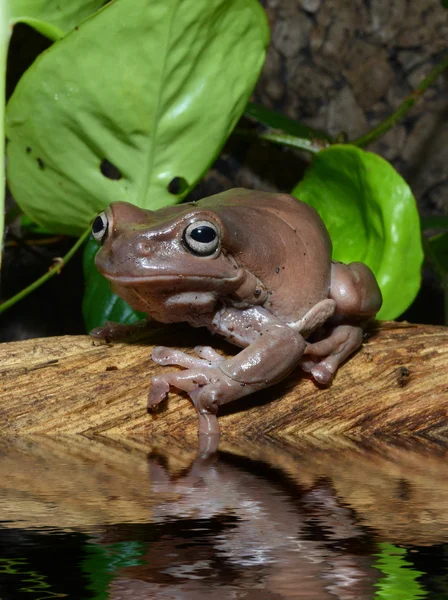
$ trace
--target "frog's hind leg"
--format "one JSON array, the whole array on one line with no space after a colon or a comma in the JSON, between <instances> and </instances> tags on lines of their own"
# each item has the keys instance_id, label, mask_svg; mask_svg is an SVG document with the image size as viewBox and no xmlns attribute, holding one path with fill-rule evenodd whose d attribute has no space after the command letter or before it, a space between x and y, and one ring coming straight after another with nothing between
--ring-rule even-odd
<instances>
[{"instance_id":1,"label":"frog's hind leg","mask_svg":"<svg viewBox=\"0 0 448 600\"><path fill-rule=\"evenodd\" d=\"M300 362L301 368L307 372L310 372L315 380L320 384L327 385L331 382L340 364L345 361L348 357L360 347L362 343L363 331L360 326L346 324L335 326L325 338L314 343L309 343L306 348L303 357Z\"/></svg>"}]
</instances>

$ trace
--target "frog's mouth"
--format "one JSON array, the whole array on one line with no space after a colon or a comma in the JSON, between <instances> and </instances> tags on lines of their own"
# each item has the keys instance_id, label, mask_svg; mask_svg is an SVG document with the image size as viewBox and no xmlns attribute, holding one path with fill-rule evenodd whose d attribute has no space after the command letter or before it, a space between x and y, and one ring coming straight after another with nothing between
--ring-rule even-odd
<instances>
[{"instance_id":1,"label":"frog's mouth","mask_svg":"<svg viewBox=\"0 0 448 600\"><path fill-rule=\"evenodd\" d=\"M209 313L213 310L220 295L234 289L235 284L229 284L221 278L214 281L210 278L200 277L185 279L183 285L179 285L179 279L167 276L154 276L143 281L137 278L137 284L134 283L132 278L124 278L125 284L122 278L115 277L111 279L111 290L126 301L134 309L148 314L157 321L164 322L170 322L183 321Z\"/></svg>"},{"instance_id":2,"label":"frog's mouth","mask_svg":"<svg viewBox=\"0 0 448 600\"><path fill-rule=\"evenodd\" d=\"M240 280L240 276L238 272L235 277L215 276L209 274L199 275L166 274L162 275L153 275L141 277L134 277L111 275L101 270L101 274L113 284L134 287L143 287L147 285L158 284L162 285L165 284L179 284L180 287L184 283L204 282L206 280L217 282L221 281L227 283Z\"/></svg>"},{"instance_id":3,"label":"frog's mouth","mask_svg":"<svg viewBox=\"0 0 448 600\"><path fill-rule=\"evenodd\" d=\"M110 281L112 291L126 300L132 305L128 298L138 298L138 303L153 304L167 303L171 297L190 295L195 300L205 294L217 297L231 295L237 291L244 278L243 273L235 271L235 276L231 277L215 276L209 274L191 275L193 276L174 274L152 275L143 277L107 275L103 272L104 276Z\"/></svg>"}]
</instances>

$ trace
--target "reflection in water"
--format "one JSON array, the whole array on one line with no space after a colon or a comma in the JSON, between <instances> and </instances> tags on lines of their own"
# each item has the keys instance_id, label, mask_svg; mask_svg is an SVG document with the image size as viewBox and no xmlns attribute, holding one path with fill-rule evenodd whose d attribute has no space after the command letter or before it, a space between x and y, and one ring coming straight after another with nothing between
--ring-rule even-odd
<instances>
[{"instance_id":1,"label":"reflection in water","mask_svg":"<svg viewBox=\"0 0 448 600\"><path fill-rule=\"evenodd\" d=\"M446 450L439 446L433 448L376 445L366 448L349 443L321 442L293 447L253 442L244 446L222 442L217 455L167 440L161 444L136 442L123 445L73 438L0 442L0 518L2 526L0 540L0 597L13 600L54 598L95 599L149 598L172 599L230 598L265 599L273 598L409 600L448 595L448 565L444 543L448 541L448 482L446 474Z\"/></svg>"}]
</instances>

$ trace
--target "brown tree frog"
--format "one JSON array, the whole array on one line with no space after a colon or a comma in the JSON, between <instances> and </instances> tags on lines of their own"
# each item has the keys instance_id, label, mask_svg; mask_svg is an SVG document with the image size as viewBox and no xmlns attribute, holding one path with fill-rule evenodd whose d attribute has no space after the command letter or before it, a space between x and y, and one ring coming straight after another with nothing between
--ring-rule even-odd
<instances>
[{"instance_id":1,"label":"brown tree frog","mask_svg":"<svg viewBox=\"0 0 448 600\"><path fill-rule=\"evenodd\" d=\"M162 401L172 385L188 393L198 413L200 433L218 433L217 411L219 406L279 382L298 366L310 373L319 384L329 384L339 365L362 344L362 323L375 316L381 305L381 294L373 273L362 263L343 264L331 260L332 245L324 224L313 208L288 195L238 189L233 189L196 202L167 207L156 211L144 210L123 202L112 203L93 223L93 236L103 244L96 257L97 268L111 282L112 290L136 309L163 323L186 322L195 327L204 326L242 349L235 357L224 358L210 347L195 347L195 356L167 347L154 347L152 357L158 364L183 366L185 371L162 374L152 379L147 406L153 408ZM123 332L127 328L109 324L92 332L96 337Z\"/></svg>"}]
</instances>

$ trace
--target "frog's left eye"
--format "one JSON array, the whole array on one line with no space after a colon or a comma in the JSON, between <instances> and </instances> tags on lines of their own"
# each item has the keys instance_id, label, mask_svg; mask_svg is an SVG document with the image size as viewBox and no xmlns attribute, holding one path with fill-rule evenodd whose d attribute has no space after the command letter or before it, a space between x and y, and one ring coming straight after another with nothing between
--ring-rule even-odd
<instances>
[{"instance_id":1,"label":"frog's left eye","mask_svg":"<svg viewBox=\"0 0 448 600\"><path fill-rule=\"evenodd\" d=\"M183 237L184 242L188 249L195 254L202 256L209 256L215 252L219 245L219 233L216 225L211 222L205 221L199 221L189 224L184 232Z\"/></svg>"},{"instance_id":2,"label":"frog's left eye","mask_svg":"<svg viewBox=\"0 0 448 600\"><path fill-rule=\"evenodd\" d=\"M105 212L101 212L95 219L92 226L92 234L95 239L102 244L106 239L108 232L108 225L109 227L108 219Z\"/></svg>"}]
</instances>

